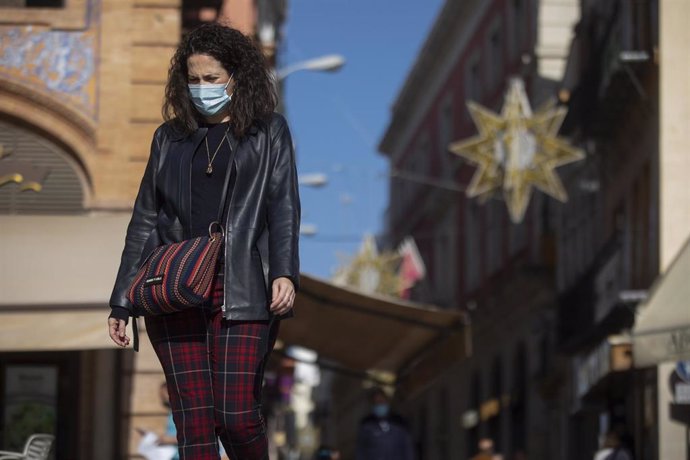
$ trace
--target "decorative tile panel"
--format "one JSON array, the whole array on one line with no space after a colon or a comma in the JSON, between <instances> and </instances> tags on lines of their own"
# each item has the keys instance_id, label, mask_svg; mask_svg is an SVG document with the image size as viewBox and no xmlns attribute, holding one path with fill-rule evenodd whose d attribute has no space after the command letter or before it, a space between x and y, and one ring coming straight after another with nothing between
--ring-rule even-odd
<instances>
[{"instance_id":1,"label":"decorative tile panel","mask_svg":"<svg viewBox=\"0 0 690 460\"><path fill-rule=\"evenodd\" d=\"M27 86L34 86L53 94L59 99L94 118L96 113L96 48L97 36L93 29L84 32L37 30L31 26L0 28L0 76Z\"/></svg>"}]
</instances>

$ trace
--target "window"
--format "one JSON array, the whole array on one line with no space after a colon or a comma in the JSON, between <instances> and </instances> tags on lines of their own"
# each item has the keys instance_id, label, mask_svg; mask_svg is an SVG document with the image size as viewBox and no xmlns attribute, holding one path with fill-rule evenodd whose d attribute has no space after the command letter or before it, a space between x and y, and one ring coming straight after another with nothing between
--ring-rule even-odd
<instances>
[{"instance_id":1,"label":"window","mask_svg":"<svg viewBox=\"0 0 690 460\"><path fill-rule=\"evenodd\" d=\"M0 7L9 7L20 8L24 7L29 8L60 8L64 7L64 0L0 0Z\"/></svg>"},{"instance_id":2,"label":"window","mask_svg":"<svg viewBox=\"0 0 690 460\"><path fill-rule=\"evenodd\" d=\"M417 174L426 175L429 173L429 167L430 141L428 133L422 133L418 138L415 151L411 160L410 171Z\"/></svg>"},{"instance_id":3,"label":"window","mask_svg":"<svg viewBox=\"0 0 690 460\"><path fill-rule=\"evenodd\" d=\"M453 177L454 171L452 167L453 161L452 155L448 150L448 146L453 140L453 99L452 94L447 94L441 104L439 112L439 127L438 138L439 144L438 148L440 159L441 170L442 176L449 177Z\"/></svg>"},{"instance_id":4,"label":"window","mask_svg":"<svg viewBox=\"0 0 690 460\"><path fill-rule=\"evenodd\" d=\"M434 259L435 267L433 271L434 275L435 295L435 301L441 305L447 307L452 307L455 299L455 288L456 284L454 275L457 273L456 266L456 251L457 231L455 206L450 206L442 219L438 222L437 229L434 236L435 255Z\"/></svg>"},{"instance_id":5,"label":"window","mask_svg":"<svg viewBox=\"0 0 690 460\"><path fill-rule=\"evenodd\" d=\"M402 179L394 176L390 179L389 197L389 210L390 208L389 224L392 228L396 226L404 208L404 204L402 198L404 184Z\"/></svg>"},{"instance_id":6,"label":"window","mask_svg":"<svg viewBox=\"0 0 690 460\"><path fill-rule=\"evenodd\" d=\"M437 449L437 458L442 459L446 459L451 458L449 449L450 431L450 427L451 423L450 418L450 400L448 388L444 385L438 393L438 398L437 423L437 427L435 431L437 435L436 445Z\"/></svg>"},{"instance_id":7,"label":"window","mask_svg":"<svg viewBox=\"0 0 690 460\"><path fill-rule=\"evenodd\" d=\"M419 409L417 417L418 424L417 427L417 458L425 458L427 452L428 444L428 407L425 400Z\"/></svg>"},{"instance_id":8,"label":"window","mask_svg":"<svg viewBox=\"0 0 690 460\"><path fill-rule=\"evenodd\" d=\"M527 398L528 394L527 390L528 386L527 377L528 371L527 351L525 343L519 343L516 347L513 359L513 363L510 416L511 430L511 447L513 452L524 451L526 446L528 417L527 416Z\"/></svg>"},{"instance_id":9,"label":"window","mask_svg":"<svg viewBox=\"0 0 690 460\"><path fill-rule=\"evenodd\" d=\"M501 23L499 18L496 18L491 26L488 38L488 58L486 61L487 67L488 85L493 90L502 85L504 75L503 62L504 64L503 51L503 39Z\"/></svg>"},{"instance_id":10,"label":"window","mask_svg":"<svg viewBox=\"0 0 690 460\"><path fill-rule=\"evenodd\" d=\"M502 201L493 199L486 204L488 225L488 238L485 240L488 246L486 252L488 260L488 274L491 275L498 271L502 267L503 247L503 233L504 205Z\"/></svg>"},{"instance_id":11,"label":"window","mask_svg":"<svg viewBox=\"0 0 690 460\"><path fill-rule=\"evenodd\" d=\"M481 276L480 245L481 243L481 224L478 206L473 199L466 198L464 204L464 216L463 223L465 231L465 236L464 240L465 248L464 254L465 274L465 291L469 293L479 287Z\"/></svg>"},{"instance_id":12,"label":"window","mask_svg":"<svg viewBox=\"0 0 690 460\"><path fill-rule=\"evenodd\" d=\"M79 392L73 383L79 381L80 352L6 352L0 357L0 444L3 449L21 451L28 436L34 433L46 433L56 435L55 451L59 454L50 458L65 459L78 458L76 454L79 418Z\"/></svg>"},{"instance_id":13,"label":"window","mask_svg":"<svg viewBox=\"0 0 690 460\"><path fill-rule=\"evenodd\" d=\"M30 34L31 38L42 37L54 37L53 31L69 35L69 31L85 30L89 28L89 22L93 17L93 8L89 8L94 2L90 0L75 0L71 1L61 0L0 0L0 16L5 24L11 24L16 27L41 25L38 29L34 28ZM57 46L57 42L51 44Z\"/></svg>"},{"instance_id":14,"label":"window","mask_svg":"<svg viewBox=\"0 0 690 460\"><path fill-rule=\"evenodd\" d=\"M11 150L13 154L4 156L0 161L11 174L18 173L22 178L21 183L10 182L0 186L0 215L13 214L55 215L60 214L79 214L85 212L83 207L85 184L83 171L71 155L49 140L23 128L2 122L0 126L0 148ZM26 186L32 189L25 190Z\"/></svg>"},{"instance_id":15,"label":"window","mask_svg":"<svg viewBox=\"0 0 690 460\"><path fill-rule=\"evenodd\" d=\"M429 165L430 141L428 133L424 132L418 136L413 148L401 163L400 170L404 173L421 178L425 178L429 173ZM410 179L398 178L398 180L401 184L401 188L402 194L396 198L402 202L404 206L409 206L416 198L424 185Z\"/></svg>"},{"instance_id":16,"label":"window","mask_svg":"<svg viewBox=\"0 0 690 460\"><path fill-rule=\"evenodd\" d=\"M469 395L470 409L478 412L482 401L482 381L480 371L475 371L472 377ZM479 422L476 425L466 431L466 454L467 458L471 458L475 455L479 440Z\"/></svg>"},{"instance_id":17,"label":"window","mask_svg":"<svg viewBox=\"0 0 690 460\"><path fill-rule=\"evenodd\" d=\"M481 54L476 50L468 59L466 67L464 86L465 98L466 101L480 102L482 98L481 63ZM470 120L470 115L468 110L465 110L466 119Z\"/></svg>"},{"instance_id":18,"label":"window","mask_svg":"<svg viewBox=\"0 0 690 460\"><path fill-rule=\"evenodd\" d=\"M495 356L493 363L491 377L491 398L500 401L502 396L503 386L502 361L500 356ZM501 417L503 412L499 411L498 413L489 419L489 437L494 440L496 450L501 450L500 442L501 436Z\"/></svg>"},{"instance_id":19,"label":"window","mask_svg":"<svg viewBox=\"0 0 690 460\"><path fill-rule=\"evenodd\" d=\"M537 376L544 378L549 371L550 361L550 357L549 350L551 349L548 336L545 332L544 335L539 339L538 362L538 368L536 372Z\"/></svg>"},{"instance_id":20,"label":"window","mask_svg":"<svg viewBox=\"0 0 690 460\"><path fill-rule=\"evenodd\" d=\"M523 249L526 243L527 230L525 220L521 221L523 222L517 223L511 223L510 228L509 245L510 255L512 256L516 255L519 251Z\"/></svg>"},{"instance_id":21,"label":"window","mask_svg":"<svg viewBox=\"0 0 690 460\"><path fill-rule=\"evenodd\" d=\"M528 29L528 25L526 11L526 0L511 0L511 20L510 29L512 33L511 39L508 40L510 48L510 54L512 58L517 58L523 49L524 41L524 37Z\"/></svg>"}]
</instances>

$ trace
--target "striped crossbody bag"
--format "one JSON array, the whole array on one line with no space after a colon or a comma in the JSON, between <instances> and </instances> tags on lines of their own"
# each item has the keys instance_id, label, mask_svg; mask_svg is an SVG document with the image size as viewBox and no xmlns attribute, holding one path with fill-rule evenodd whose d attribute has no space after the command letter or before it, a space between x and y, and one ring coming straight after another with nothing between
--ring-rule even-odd
<instances>
[{"instance_id":1,"label":"striped crossbody bag","mask_svg":"<svg viewBox=\"0 0 690 460\"><path fill-rule=\"evenodd\" d=\"M180 242L162 245L155 248L140 267L128 291L128 299L133 304L135 316L150 316L171 313L194 307L201 307L208 304L211 296L224 242L224 228L221 223L228 196L228 187L236 150L226 135L231 152L224 182L218 214L218 219L210 224L208 235L184 240Z\"/></svg>"}]
</instances>

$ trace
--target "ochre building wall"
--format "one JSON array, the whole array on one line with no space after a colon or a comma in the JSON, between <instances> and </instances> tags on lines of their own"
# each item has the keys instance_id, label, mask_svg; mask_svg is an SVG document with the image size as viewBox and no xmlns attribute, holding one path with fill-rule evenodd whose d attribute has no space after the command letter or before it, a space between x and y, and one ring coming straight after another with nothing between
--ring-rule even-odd
<instances>
[{"instance_id":1,"label":"ochre building wall","mask_svg":"<svg viewBox=\"0 0 690 460\"><path fill-rule=\"evenodd\" d=\"M64 146L84 169L85 209L127 209L135 196L148 154L153 131L161 122L161 103L170 59L180 36L180 0L66 0L64 8L4 8L0 21L0 118L29 127Z\"/></svg>"}]
</instances>

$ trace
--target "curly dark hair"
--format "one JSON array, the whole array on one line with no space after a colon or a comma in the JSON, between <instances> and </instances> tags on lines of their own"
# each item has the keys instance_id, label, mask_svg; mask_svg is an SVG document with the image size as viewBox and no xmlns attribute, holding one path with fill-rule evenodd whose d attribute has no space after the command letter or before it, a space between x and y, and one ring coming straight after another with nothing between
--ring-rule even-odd
<instances>
[{"instance_id":1,"label":"curly dark hair","mask_svg":"<svg viewBox=\"0 0 690 460\"><path fill-rule=\"evenodd\" d=\"M265 57L254 41L237 30L218 23L207 23L195 29L184 36L171 61L163 106L163 118L182 134L189 134L196 130L203 118L195 108L191 100L188 89L188 76L187 59L194 54L206 54L218 60L226 71L232 75L235 83L233 96L228 108L233 126L234 134L241 138L256 119L267 119L273 112L277 104L277 95L274 83Z\"/></svg>"}]
</instances>

